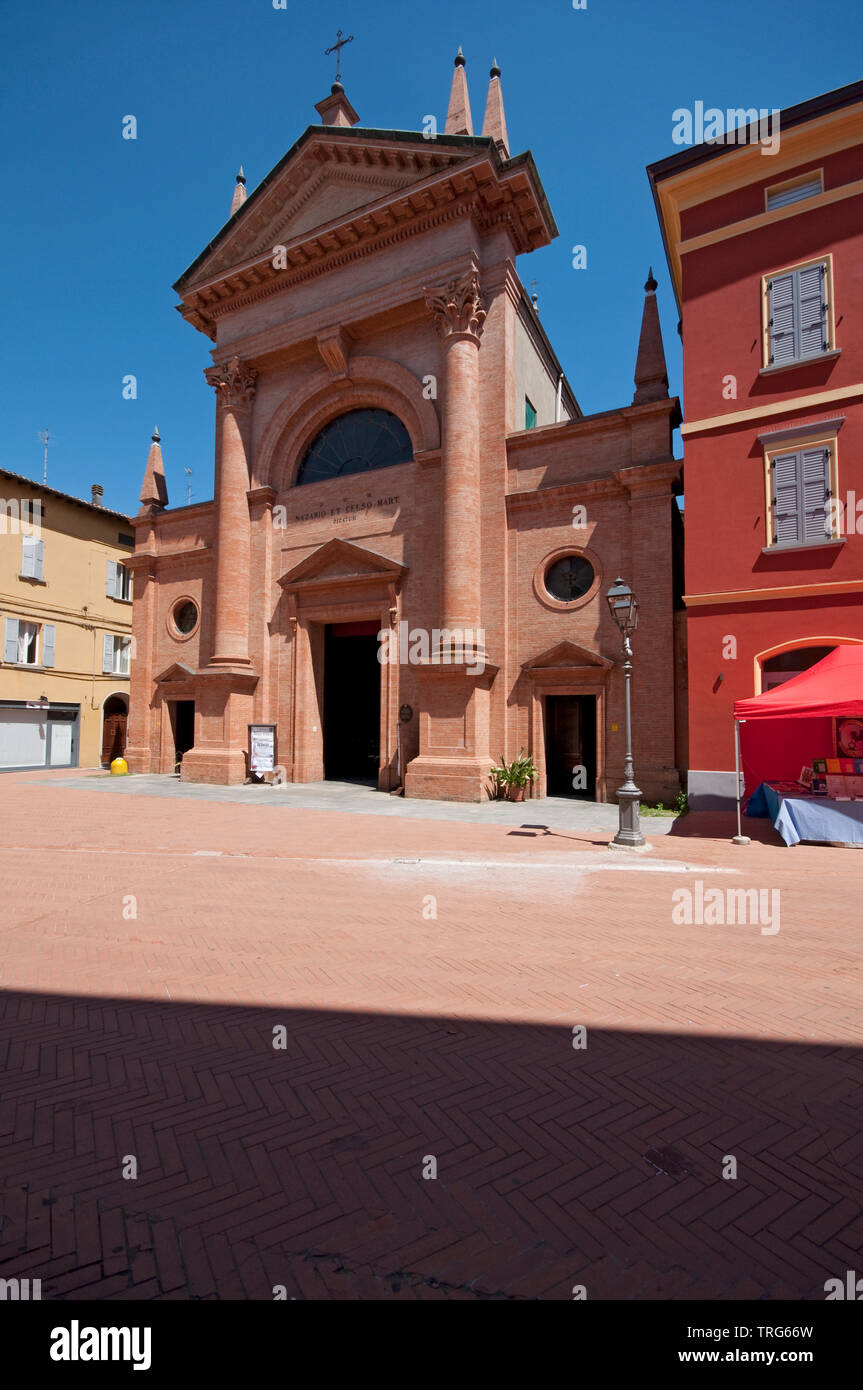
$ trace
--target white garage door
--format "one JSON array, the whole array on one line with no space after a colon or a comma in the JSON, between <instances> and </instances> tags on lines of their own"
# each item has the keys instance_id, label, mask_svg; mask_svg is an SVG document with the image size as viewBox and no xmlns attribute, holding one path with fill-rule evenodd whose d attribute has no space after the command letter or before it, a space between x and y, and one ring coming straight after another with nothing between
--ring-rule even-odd
<instances>
[{"instance_id":1,"label":"white garage door","mask_svg":"<svg viewBox=\"0 0 863 1390\"><path fill-rule=\"evenodd\" d=\"M28 767L44 766L46 759L46 744L47 720L45 712L28 709L6 709L0 709L0 767Z\"/></svg>"}]
</instances>

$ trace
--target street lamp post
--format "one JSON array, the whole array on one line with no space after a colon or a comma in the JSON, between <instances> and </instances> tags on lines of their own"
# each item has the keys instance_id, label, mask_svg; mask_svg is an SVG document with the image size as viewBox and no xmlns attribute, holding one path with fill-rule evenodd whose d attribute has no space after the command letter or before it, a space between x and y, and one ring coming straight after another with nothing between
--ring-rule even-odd
<instances>
[{"instance_id":1,"label":"street lamp post","mask_svg":"<svg viewBox=\"0 0 863 1390\"><path fill-rule=\"evenodd\" d=\"M611 614L622 636L623 644L625 691L625 749L624 782L617 792L619 808L619 829L611 844L616 847L629 848L644 846L645 840L640 828L639 808L642 795L634 780L631 728L631 691L632 651L630 639L637 626L638 604L634 593L619 577L608 591L607 600Z\"/></svg>"}]
</instances>

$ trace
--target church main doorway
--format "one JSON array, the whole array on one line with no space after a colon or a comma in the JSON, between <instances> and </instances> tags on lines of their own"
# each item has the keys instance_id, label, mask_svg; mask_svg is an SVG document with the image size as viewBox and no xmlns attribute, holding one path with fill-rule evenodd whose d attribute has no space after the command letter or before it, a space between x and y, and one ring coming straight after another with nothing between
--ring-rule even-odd
<instances>
[{"instance_id":1,"label":"church main doorway","mask_svg":"<svg viewBox=\"0 0 863 1390\"><path fill-rule=\"evenodd\" d=\"M380 716L381 667L378 658L378 621L326 625L324 652L324 699L323 732L324 773L326 780L357 781L377 786L380 757Z\"/></svg>"},{"instance_id":2,"label":"church main doorway","mask_svg":"<svg viewBox=\"0 0 863 1390\"><path fill-rule=\"evenodd\" d=\"M546 749L547 795L562 796L591 800L596 799L596 695L547 695L546 700Z\"/></svg>"}]
</instances>

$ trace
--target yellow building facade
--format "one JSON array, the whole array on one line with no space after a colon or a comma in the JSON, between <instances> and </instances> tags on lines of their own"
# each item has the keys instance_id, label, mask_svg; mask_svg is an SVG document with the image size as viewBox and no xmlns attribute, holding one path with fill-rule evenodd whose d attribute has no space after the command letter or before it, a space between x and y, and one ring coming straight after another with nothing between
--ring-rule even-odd
<instances>
[{"instance_id":1,"label":"yellow building facade","mask_svg":"<svg viewBox=\"0 0 863 1390\"><path fill-rule=\"evenodd\" d=\"M0 771L44 767L100 767L125 750L131 652L132 575L126 564L135 544L128 517L100 506L102 489L94 486L90 503L11 472L0 471Z\"/></svg>"}]
</instances>

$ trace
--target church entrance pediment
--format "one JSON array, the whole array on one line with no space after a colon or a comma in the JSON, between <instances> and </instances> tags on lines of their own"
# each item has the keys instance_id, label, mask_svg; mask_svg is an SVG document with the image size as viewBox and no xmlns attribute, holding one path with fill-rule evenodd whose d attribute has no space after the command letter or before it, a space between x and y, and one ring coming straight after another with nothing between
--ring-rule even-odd
<instances>
[{"instance_id":1,"label":"church entrance pediment","mask_svg":"<svg viewBox=\"0 0 863 1390\"><path fill-rule=\"evenodd\" d=\"M337 538L323 544L304 560L287 572L278 582L286 592L297 593L307 589L331 586L348 586L359 582L378 581L398 585L407 571L406 567L364 547Z\"/></svg>"},{"instance_id":2,"label":"church entrance pediment","mask_svg":"<svg viewBox=\"0 0 863 1390\"><path fill-rule=\"evenodd\" d=\"M175 683L194 680L196 675L195 671L184 664L176 661L166 668L154 678L157 684Z\"/></svg>"},{"instance_id":3,"label":"church entrance pediment","mask_svg":"<svg viewBox=\"0 0 863 1390\"><path fill-rule=\"evenodd\" d=\"M584 671L585 668L593 668L593 673L597 679L602 679L607 671L613 668L614 662L587 648L568 640L565 640L523 664L522 669L527 676L536 679L544 679L553 674L571 674L576 670Z\"/></svg>"}]
</instances>

